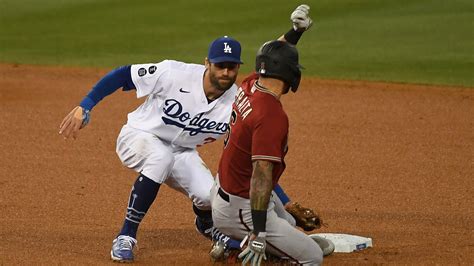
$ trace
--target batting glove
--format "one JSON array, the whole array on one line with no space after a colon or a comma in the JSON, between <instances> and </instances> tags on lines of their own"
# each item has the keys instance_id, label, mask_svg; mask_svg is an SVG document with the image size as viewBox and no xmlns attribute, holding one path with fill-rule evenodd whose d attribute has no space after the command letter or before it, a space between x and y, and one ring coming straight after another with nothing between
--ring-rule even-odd
<instances>
[{"instance_id":1,"label":"batting glove","mask_svg":"<svg viewBox=\"0 0 474 266\"><path fill-rule=\"evenodd\" d=\"M305 31L309 29L312 25L312 20L309 16L309 12L310 8L308 5L304 4L299 6L293 11L293 12L290 17L291 22L292 20L294 30L297 31Z\"/></svg>"},{"instance_id":2,"label":"batting glove","mask_svg":"<svg viewBox=\"0 0 474 266\"><path fill-rule=\"evenodd\" d=\"M242 265L246 265L248 263L253 266L259 266L263 260L267 260L265 253L266 246L266 242L265 238L266 236L266 232L261 232L252 240L248 240L248 244L244 250L237 257L242 260ZM244 245L251 234L243 240L241 245Z\"/></svg>"}]
</instances>

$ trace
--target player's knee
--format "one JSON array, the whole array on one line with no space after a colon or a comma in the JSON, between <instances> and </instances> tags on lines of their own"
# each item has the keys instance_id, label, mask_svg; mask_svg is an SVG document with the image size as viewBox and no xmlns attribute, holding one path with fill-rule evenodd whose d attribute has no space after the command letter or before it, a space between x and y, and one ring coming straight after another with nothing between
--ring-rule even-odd
<instances>
[{"instance_id":1,"label":"player's knee","mask_svg":"<svg viewBox=\"0 0 474 266\"><path fill-rule=\"evenodd\" d=\"M158 183L163 183L167 179L171 172L174 164L174 156L171 154L166 153L153 156L147 157L145 165L143 168L144 173L148 174L149 178L153 180Z\"/></svg>"},{"instance_id":2,"label":"player's knee","mask_svg":"<svg viewBox=\"0 0 474 266\"><path fill-rule=\"evenodd\" d=\"M307 245L305 251L306 252L302 252L302 256L299 260L300 263L304 265L321 265L323 260L323 253L320 247L315 243L311 243L311 245Z\"/></svg>"},{"instance_id":3,"label":"player's knee","mask_svg":"<svg viewBox=\"0 0 474 266\"><path fill-rule=\"evenodd\" d=\"M202 209L206 210L210 210L211 208L211 203L209 197L205 198L195 197L197 198L193 199L193 204L199 208Z\"/></svg>"},{"instance_id":4,"label":"player's knee","mask_svg":"<svg viewBox=\"0 0 474 266\"><path fill-rule=\"evenodd\" d=\"M296 227L296 221L294 217L289 213L286 211L284 211L283 214L284 217L281 218L285 219L291 226Z\"/></svg>"},{"instance_id":5,"label":"player's knee","mask_svg":"<svg viewBox=\"0 0 474 266\"><path fill-rule=\"evenodd\" d=\"M303 264L306 265L321 265L323 261L323 257L322 253L319 255L315 255L308 264Z\"/></svg>"},{"instance_id":6,"label":"player's knee","mask_svg":"<svg viewBox=\"0 0 474 266\"><path fill-rule=\"evenodd\" d=\"M170 173L173 168L175 160L173 155L171 154L167 155L169 156L163 156L160 161L167 167Z\"/></svg>"},{"instance_id":7,"label":"player's knee","mask_svg":"<svg viewBox=\"0 0 474 266\"><path fill-rule=\"evenodd\" d=\"M204 188L197 191L194 195L190 196L192 197L193 204L200 209L206 210L210 210L211 209L210 194L210 189L208 188Z\"/></svg>"}]
</instances>

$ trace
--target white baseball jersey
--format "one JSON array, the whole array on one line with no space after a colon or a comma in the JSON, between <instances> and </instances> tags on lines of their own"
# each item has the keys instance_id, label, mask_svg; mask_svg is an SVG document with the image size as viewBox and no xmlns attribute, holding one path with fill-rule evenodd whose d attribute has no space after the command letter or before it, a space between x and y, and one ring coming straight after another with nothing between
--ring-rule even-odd
<instances>
[{"instance_id":1,"label":"white baseball jersey","mask_svg":"<svg viewBox=\"0 0 474 266\"><path fill-rule=\"evenodd\" d=\"M148 132L174 145L191 148L211 142L223 136L228 128L229 117L237 88L235 84L219 98L209 104L204 92L203 79L205 69L204 65L191 64L170 60L166 60L159 63L151 64L139 64L131 66L131 74L138 98L148 96L145 102L134 111L128 115L128 126Z\"/></svg>"}]
</instances>

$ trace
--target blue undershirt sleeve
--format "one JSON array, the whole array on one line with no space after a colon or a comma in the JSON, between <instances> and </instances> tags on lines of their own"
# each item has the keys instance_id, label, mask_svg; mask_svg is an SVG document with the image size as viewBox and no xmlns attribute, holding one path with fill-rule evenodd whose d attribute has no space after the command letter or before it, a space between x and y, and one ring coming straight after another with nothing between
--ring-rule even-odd
<instances>
[{"instance_id":1,"label":"blue undershirt sleeve","mask_svg":"<svg viewBox=\"0 0 474 266\"><path fill-rule=\"evenodd\" d=\"M285 193L282 188L278 183L274 188L273 190L274 190L280 200L282 201L283 205L287 204L290 200L288 196Z\"/></svg>"},{"instance_id":2,"label":"blue undershirt sleeve","mask_svg":"<svg viewBox=\"0 0 474 266\"><path fill-rule=\"evenodd\" d=\"M110 72L101 79L83 99L80 104L81 107L85 109L90 110L96 105L105 97L111 94L117 90L122 87L124 91L135 89L135 86L132 80L131 73L131 65L125 65L127 66L122 66L115 69Z\"/></svg>"}]
</instances>

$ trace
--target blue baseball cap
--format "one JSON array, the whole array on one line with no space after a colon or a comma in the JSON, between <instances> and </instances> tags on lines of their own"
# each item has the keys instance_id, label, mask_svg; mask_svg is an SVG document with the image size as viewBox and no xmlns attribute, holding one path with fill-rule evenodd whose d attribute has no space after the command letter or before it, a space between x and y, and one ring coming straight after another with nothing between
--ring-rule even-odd
<instances>
[{"instance_id":1,"label":"blue baseball cap","mask_svg":"<svg viewBox=\"0 0 474 266\"><path fill-rule=\"evenodd\" d=\"M227 36L225 36L215 40L210 44L208 54L208 59L210 63L214 63L231 62L240 64L244 64L243 63L240 58L241 54L241 47L240 43L236 40Z\"/></svg>"}]
</instances>

